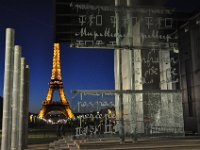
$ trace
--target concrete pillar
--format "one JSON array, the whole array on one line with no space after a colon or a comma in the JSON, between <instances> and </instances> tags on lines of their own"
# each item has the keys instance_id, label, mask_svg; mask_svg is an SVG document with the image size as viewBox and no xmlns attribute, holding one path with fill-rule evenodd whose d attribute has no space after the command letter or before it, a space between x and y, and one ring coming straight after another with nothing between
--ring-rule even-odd
<instances>
[{"instance_id":1,"label":"concrete pillar","mask_svg":"<svg viewBox=\"0 0 200 150\"><path fill-rule=\"evenodd\" d=\"M19 98L20 76L21 59L21 47L17 45L14 48L14 65L13 82L13 94L12 111L12 121L11 144L11 150L17 150L18 144L18 137L19 133L18 128L18 118Z\"/></svg>"},{"instance_id":2,"label":"concrete pillar","mask_svg":"<svg viewBox=\"0 0 200 150\"><path fill-rule=\"evenodd\" d=\"M24 141L24 109L25 105L24 107L25 93L24 95L25 91L25 79L24 81L25 77L25 58L22 57L21 60L21 68L20 83L20 95L19 110L19 135L18 150L23 150L24 146L23 143L24 145L23 139Z\"/></svg>"},{"instance_id":3,"label":"concrete pillar","mask_svg":"<svg viewBox=\"0 0 200 150\"><path fill-rule=\"evenodd\" d=\"M29 88L30 82L29 84L30 80L30 70L29 65L26 65L25 72L25 94L24 92L25 96L25 98L24 107L25 105L24 110L24 131L25 129L24 136L24 141L23 139L24 143L24 148L27 148L28 140L27 142L28 136L28 127L29 111Z\"/></svg>"},{"instance_id":4,"label":"concrete pillar","mask_svg":"<svg viewBox=\"0 0 200 150\"><path fill-rule=\"evenodd\" d=\"M6 30L6 34L5 53L5 64L4 77L4 81L3 102L3 109L2 128L2 133L1 146L1 150L10 150L10 144L11 134L10 136L11 130L11 110L12 92L12 87L13 81L12 77L13 73L13 56L14 40L14 36L15 32L14 29L8 28Z\"/></svg>"}]
</instances>

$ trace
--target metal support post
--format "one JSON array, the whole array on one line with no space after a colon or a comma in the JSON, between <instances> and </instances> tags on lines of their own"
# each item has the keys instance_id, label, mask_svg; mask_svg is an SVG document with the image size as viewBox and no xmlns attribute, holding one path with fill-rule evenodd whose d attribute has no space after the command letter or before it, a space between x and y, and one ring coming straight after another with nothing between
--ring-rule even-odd
<instances>
[{"instance_id":1,"label":"metal support post","mask_svg":"<svg viewBox=\"0 0 200 150\"><path fill-rule=\"evenodd\" d=\"M25 100L24 105L25 105L24 110L24 131L25 129L24 134L24 141L23 139L24 143L24 148L27 148L28 140L27 142L28 136L28 126L29 110L29 86L30 82L29 84L30 76L30 70L29 65L26 65L25 70L25 94L24 92L25 96Z\"/></svg>"},{"instance_id":2,"label":"metal support post","mask_svg":"<svg viewBox=\"0 0 200 150\"><path fill-rule=\"evenodd\" d=\"M19 137L18 148L19 150L23 150L24 148L24 140L23 142L24 138L24 106L25 108L24 103L25 95L24 97L25 87L25 80L24 82L25 74L25 58L22 57L21 60L21 68L20 83L20 96L19 111Z\"/></svg>"},{"instance_id":3,"label":"metal support post","mask_svg":"<svg viewBox=\"0 0 200 150\"><path fill-rule=\"evenodd\" d=\"M1 146L1 150L10 150L11 129L11 111L12 93L12 89L13 81L12 77L13 73L13 56L14 40L14 36L15 32L14 29L8 28L6 30L6 34L5 53L5 64L4 77L4 81L3 102L3 110L2 127L2 131Z\"/></svg>"},{"instance_id":4,"label":"metal support post","mask_svg":"<svg viewBox=\"0 0 200 150\"><path fill-rule=\"evenodd\" d=\"M124 111L123 100L123 93L121 92L119 94L119 113L120 127L119 131L121 140L121 143L124 143L125 139L124 130L124 119L123 115ZM120 46L120 20L119 9L116 8L120 6L120 0L115 0L116 12L115 10L116 24L116 45L119 46ZM119 90L122 91L123 90L122 73L122 51L119 49L117 49L118 54L119 53L118 57L119 65L119 82L120 82L119 86Z\"/></svg>"},{"instance_id":5,"label":"metal support post","mask_svg":"<svg viewBox=\"0 0 200 150\"><path fill-rule=\"evenodd\" d=\"M18 126L18 118L19 98L20 77L21 60L21 47L18 45L17 44L14 48L14 65L13 82L13 94L12 111L12 124L11 141L11 150L17 150L18 146L18 137L19 133Z\"/></svg>"},{"instance_id":6,"label":"metal support post","mask_svg":"<svg viewBox=\"0 0 200 150\"><path fill-rule=\"evenodd\" d=\"M136 99L134 97L136 96L132 95L131 102L131 128L132 141L135 142L137 141L137 125L136 110ZM128 29L128 32L127 30L128 36L128 45L129 47L133 47L133 23L131 15L132 15L130 10L127 11ZM132 4L131 5L131 0L127 0L127 7L130 8ZM131 51L132 55L133 55L133 53L135 52ZM132 84L132 88L133 90L133 86Z\"/></svg>"}]
</instances>

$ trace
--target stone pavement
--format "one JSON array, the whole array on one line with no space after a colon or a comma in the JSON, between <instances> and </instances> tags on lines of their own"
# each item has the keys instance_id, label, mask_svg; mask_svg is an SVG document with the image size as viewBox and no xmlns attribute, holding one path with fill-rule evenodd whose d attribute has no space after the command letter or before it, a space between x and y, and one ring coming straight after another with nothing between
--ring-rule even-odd
<instances>
[{"instance_id":1,"label":"stone pavement","mask_svg":"<svg viewBox=\"0 0 200 150\"><path fill-rule=\"evenodd\" d=\"M28 148L24 150L48 150L49 148L49 144L36 144L32 145L28 145Z\"/></svg>"},{"instance_id":2,"label":"stone pavement","mask_svg":"<svg viewBox=\"0 0 200 150\"><path fill-rule=\"evenodd\" d=\"M148 149L169 150L200 150L200 138L157 138L139 139L138 143L133 143L129 138L124 144L120 144L120 140L118 139L105 138L100 140L99 139L79 140L70 140L69 138L65 137L63 138L53 142L48 145L48 144L29 145L29 148L26 150L76 150L80 150L78 149L85 150L135 150L133 149L142 150Z\"/></svg>"}]
</instances>

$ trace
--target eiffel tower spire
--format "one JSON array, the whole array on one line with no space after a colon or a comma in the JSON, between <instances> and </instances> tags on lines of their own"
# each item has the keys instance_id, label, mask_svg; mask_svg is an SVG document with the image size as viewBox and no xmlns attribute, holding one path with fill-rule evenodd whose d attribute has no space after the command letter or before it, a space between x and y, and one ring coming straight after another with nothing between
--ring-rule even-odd
<instances>
[{"instance_id":1,"label":"eiffel tower spire","mask_svg":"<svg viewBox=\"0 0 200 150\"><path fill-rule=\"evenodd\" d=\"M56 80L61 81L62 79L61 72L60 57L60 47L58 43L55 43L54 46L54 52L53 59L52 74L51 79L52 81Z\"/></svg>"},{"instance_id":2,"label":"eiffel tower spire","mask_svg":"<svg viewBox=\"0 0 200 150\"><path fill-rule=\"evenodd\" d=\"M51 80L49 83L49 87L48 92L46 98L43 102L42 108L41 109L38 115L40 118L44 118L46 114L50 113L48 112L57 111L63 113L66 117L73 118L74 118L74 115L71 109L68 101L65 96L64 91L62 79L61 73L60 56L60 48L59 43L54 43L54 49L53 60L52 71ZM60 101L58 102L53 102L52 98L55 90L57 90L59 91Z\"/></svg>"}]
</instances>

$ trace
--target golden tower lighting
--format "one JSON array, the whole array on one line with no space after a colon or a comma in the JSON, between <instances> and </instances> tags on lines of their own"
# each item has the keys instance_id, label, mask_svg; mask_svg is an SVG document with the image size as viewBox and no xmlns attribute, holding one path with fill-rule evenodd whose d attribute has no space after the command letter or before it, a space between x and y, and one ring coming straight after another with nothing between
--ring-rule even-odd
<instances>
[{"instance_id":1,"label":"golden tower lighting","mask_svg":"<svg viewBox=\"0 0 200 150\"><path fill-rule=\"evenodd\" d=\"M65 96L64 91L63 85L61 72L60 55L60 48L59 43L54 43L53 63L52 67L52 71L51 80L49 83L49 87L48 92L46 98L43 102L42 107L38 115L40 118L44 118L46 114L47 114L50 112L55 111L63 113L66 117L70 118L74 118L74 115L71 109L68 101ZM57 89L59 93L60 101L58 102L53 102L52 98L53 96L54 91L56 91Z\"/></svg>"}]
</instances>

